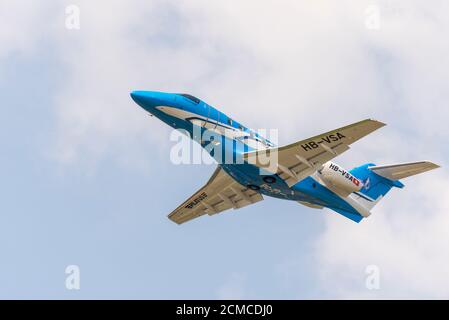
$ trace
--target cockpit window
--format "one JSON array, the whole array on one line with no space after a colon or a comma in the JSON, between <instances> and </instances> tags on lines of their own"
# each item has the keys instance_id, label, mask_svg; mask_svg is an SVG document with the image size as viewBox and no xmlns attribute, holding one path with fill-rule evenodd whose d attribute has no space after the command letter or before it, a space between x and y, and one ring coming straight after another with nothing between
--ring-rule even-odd
<instances>
[{"instance_id":1,"label":"cockpit window","mask_svg":"<svg viewBox=\"0 0 449 320\"><path fill-rule=\"evenodd\" d=\"M200 102L200 99L197 98L189 94L178 94L188 99L197 104Z\"/></svg>"}]
</instances>

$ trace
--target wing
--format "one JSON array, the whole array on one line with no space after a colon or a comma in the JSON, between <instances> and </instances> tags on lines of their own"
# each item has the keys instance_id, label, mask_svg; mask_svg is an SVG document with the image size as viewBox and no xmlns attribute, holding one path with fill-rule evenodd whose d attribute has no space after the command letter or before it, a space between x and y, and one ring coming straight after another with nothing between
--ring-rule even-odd
<instances>
[{"instance_id":1,"label":"wing","mask_svg":"<svg viewBox=\"0 0 449 320\"><path fill-rule=\"evenodd\" d=\"M244 154L244 159L248 162L266 170L270 173L277 174L290 186L295 184L317 171L322 165L349 149L349 145L385 125L384 123L375 120L367 119L326 133L279 148L273 148L255 151Z\"/></svg>"},{"instance_id":2,"label":"wing","mask_svg":"<svg viewBox=\"0 0 449 320\"><path fill-rule=\"evenodd\" d=\"M240 208L259 201L264 200L261 194L245 187L240 184L230 176L219 166L206 184L198 191L171 213L168 216L169 219L179 224L192 220L205 214L212 215L216 214L231 208L235 209Z\"/></svg>"}]
</instances>

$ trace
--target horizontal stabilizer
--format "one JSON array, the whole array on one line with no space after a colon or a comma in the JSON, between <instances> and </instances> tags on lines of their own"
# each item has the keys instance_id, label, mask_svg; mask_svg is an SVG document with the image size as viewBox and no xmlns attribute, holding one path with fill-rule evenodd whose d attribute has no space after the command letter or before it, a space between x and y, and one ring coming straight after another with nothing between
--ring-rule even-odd
<instances>
[{"instance_id":1,"label":"horizontal stabilizer","mask_svg":"<svg viewBox=\"0 0 449 320\"><path fill-rule=\"evenodd\" d=\"M399 164L382 166L377 166L369 167L370 170L379 175L385 178L393 181L398 180L421 173L434 169L439 168L439 166L431 162L427 161L419 161L421 162L416 162Z\"/></svg>"}]
</instances>

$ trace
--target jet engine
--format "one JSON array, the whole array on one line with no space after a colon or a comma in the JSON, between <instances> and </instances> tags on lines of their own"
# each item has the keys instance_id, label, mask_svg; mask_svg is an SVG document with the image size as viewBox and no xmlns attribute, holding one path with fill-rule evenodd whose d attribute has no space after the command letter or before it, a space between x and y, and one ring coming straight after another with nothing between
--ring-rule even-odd
<instances>
[{"instance_id":1,"label":"jet engine","mask_svg":"<svg viewBox=\"0 0 449 320\"><path fill-rule=\"evenodd\" d=\"M357 192L361 190L363 186L363 183L346 170L336 164L332 162L328 162L318 171L320 174L320 176L324 183L332 189L337 189L338 193L345 196L349 195L353 192Z\"/></svg>"}]
</instances>

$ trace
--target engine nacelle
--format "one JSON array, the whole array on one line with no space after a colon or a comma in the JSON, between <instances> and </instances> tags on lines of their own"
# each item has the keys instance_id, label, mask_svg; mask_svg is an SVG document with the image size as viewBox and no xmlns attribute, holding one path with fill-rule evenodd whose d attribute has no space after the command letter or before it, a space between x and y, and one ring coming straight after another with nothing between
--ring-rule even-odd
<instances>
[{"instance_id":1,"label":"engine nacelle","mask_svg":"<svg viewBox=\"0 0 449 320\"><path fill-rule=\"evenodd\" d=\"M362 182L347 171L336 164L331 162L327 162L319 171L319 172L324 183L339 190L341 194L346 195L346 196L353 192L357 192L361 190L363 186Z\"/></svg>"}]
</instances>

